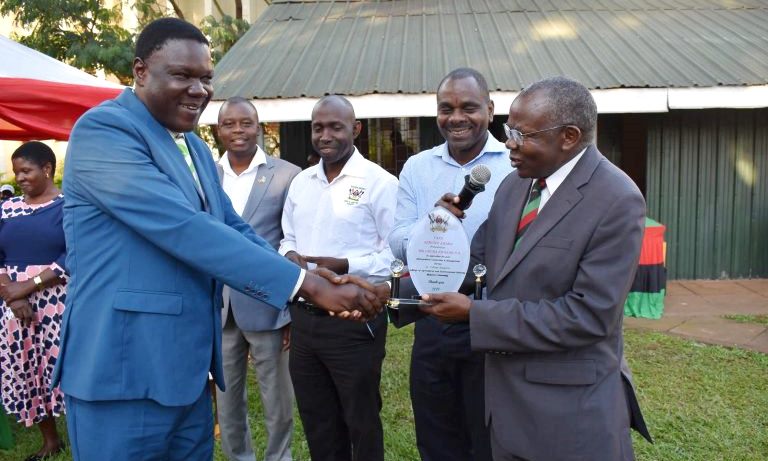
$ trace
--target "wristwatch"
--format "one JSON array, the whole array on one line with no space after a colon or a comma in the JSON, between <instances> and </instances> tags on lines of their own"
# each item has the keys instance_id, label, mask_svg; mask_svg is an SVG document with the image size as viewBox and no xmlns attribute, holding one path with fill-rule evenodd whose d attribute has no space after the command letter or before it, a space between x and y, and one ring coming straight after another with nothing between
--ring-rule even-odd
<instances>
[{"instance_id":1,"label":"wristwatch","mask_svg":"<svg viewBox=\"0 0 768 461\"><path fill-rule=\"evenodd\" d=\"M43 282L40 276L38 275L32 279L36 286L38 290L41 290L43 287Z\"/></svg>"}]
</instances>

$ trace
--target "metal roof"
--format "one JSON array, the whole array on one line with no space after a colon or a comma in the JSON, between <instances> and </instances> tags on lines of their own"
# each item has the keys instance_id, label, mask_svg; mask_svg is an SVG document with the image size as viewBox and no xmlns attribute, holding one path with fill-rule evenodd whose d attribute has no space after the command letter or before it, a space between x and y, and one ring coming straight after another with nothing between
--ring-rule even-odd
<instances>
[{"instance_id":1,"label":"metal roof","mask_svg":"<svg viewBox=\"0 0 768 461\"><path fill-rule=\"evenodd\" d=\"M486 76L491 91L517 91L541 77L567 75L594 89L629 88L672 88L768 85L768 0L468 0L274 1L216 66L214 83L217 101L237 94L251 99L317 97L332 93L349 95L434 93L439 80L452 69L464 66L476 68Z\"/></svg>"}]
</instances>

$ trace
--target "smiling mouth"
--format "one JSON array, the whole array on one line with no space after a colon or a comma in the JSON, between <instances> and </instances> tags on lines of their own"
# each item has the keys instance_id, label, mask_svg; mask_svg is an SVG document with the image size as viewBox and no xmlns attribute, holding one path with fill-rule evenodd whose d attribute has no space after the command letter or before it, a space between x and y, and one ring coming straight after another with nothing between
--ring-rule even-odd
<instances>
[{"instance_id":1,"label":"smiling mouth","mask_svg":"<svg viewBox=\"0 0 768 461\"><path fill-rule=\"evenodd\" d=\"M464 128L452 128L448 129L448 133L452 136L463 136L469 134L471 128L467 127L462 127Z\"/></svg>"},{"instance_id":2,"label":"smiling mouth","mask_svg":"<svg viewBox=\"0 0 768 461\"><path fill-rule=\"evenodd\" d=\"M181 104L182 107L188 110L196 112L199 111L201 106L200 105L190 104Z\"/></svg>"}]
</instances>

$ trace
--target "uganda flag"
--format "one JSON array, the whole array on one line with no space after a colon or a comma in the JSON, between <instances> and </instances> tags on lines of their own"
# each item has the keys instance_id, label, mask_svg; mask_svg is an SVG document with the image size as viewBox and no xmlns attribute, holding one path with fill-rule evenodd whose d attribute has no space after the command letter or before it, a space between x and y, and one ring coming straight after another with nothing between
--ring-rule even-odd
<instances>
[{"instance_id":1,"label":"uganda flag","mask_svg":"<svg viewBox=\"0 0 768 461\"><path fill-rule=\"evenodd\" d=\"M666 276L665 257L666 249L664 239L665 226L649 218L646 218L644 235L641 250L639 265L632 287L625 303L624 312L626 316L656 319L661 318L663 311L663 305L666 288Z\"/></svg>"}]
</instances>

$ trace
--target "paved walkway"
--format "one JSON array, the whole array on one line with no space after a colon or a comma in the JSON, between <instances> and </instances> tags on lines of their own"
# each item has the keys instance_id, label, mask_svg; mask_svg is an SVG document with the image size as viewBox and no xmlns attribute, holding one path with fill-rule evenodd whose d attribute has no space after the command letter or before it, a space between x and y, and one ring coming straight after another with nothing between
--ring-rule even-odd
<instances>
[{"instance_id":1,"label":"paved walkway","mask_svg":"<svg viewBox=\"0 0 768 461\"><path fill-rule=\"evenodd\" d=\"M722 317L730 314L753 315L768 315L768 278L748 280L706 281L702 280L677 280L668 283L663 317L658 320L625 317L624 321L625 327L655 330L707 343L743 348L768 353L768 326L755 323L741 323Z\"/></svg>"}]
</instances>

